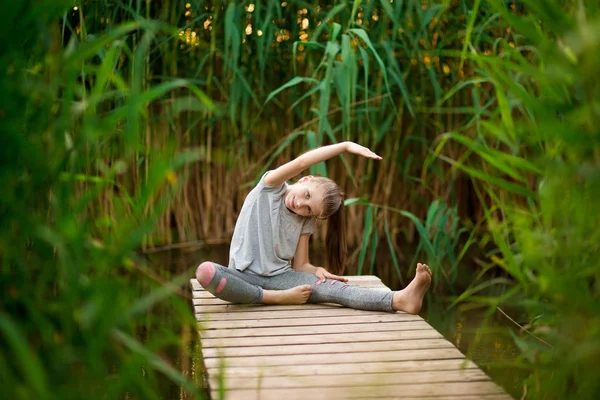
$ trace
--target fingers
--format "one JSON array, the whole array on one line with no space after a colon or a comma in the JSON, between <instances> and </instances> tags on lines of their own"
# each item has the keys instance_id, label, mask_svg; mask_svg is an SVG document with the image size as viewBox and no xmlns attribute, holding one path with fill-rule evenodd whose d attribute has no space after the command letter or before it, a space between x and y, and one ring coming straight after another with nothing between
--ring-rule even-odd
<instances>
[{"instance_id":1,"label":"fingers","mask_svg":"<svg viewBox=\"0 0 600 400\"><path fill-rule=\"evenodd\" d=\"M383 158L366 147L360 145L355 143L352 143L351 148L350 146L349 151L358 155L361 155L367 158L376 159L376 160L380 160Z\"/></svg>"},{"instance_id":2,"label":"fingers","mask_svg":"<svg viewBox=\"0 0 600 400\"><path fill-rule=\"evenodd\" d=\"M326 274L327 278L332 279L338 280L343 282L347 282L348 281L347 278L346 278L329 273Z\"/></svg>"},{"instance_id":3,"label":"fingers","mask_svg":"<svg viewBox=\"0 0 600 400\"><path fill-rule=\"evenodd\" d=\"M383 158L370 150L368 149L367 148L368 154L367 153L366 157L378 160L380 160Z\"/></svg>"},{"instance_id":4,"label":"fingers","mask_svg":"<svg viewBox=\"0 0 600 400\"><path fill-rule=\"evenodd\" d=\"M360 154L364 156L364 157L380 160L383 158L369 149L365 147L362 147Z\"/></svg>"},{"instance_id":5,"label":"fingers","mask_svg":"<svg viewBox=\"0 0 600 400\"><path fill-rule=\"evenodd\" d=\"M317 273L316 274L317 278L322 282L325 282L326 281L326 277L325 274L319 272Z\"/></svg>"}]
</instances>

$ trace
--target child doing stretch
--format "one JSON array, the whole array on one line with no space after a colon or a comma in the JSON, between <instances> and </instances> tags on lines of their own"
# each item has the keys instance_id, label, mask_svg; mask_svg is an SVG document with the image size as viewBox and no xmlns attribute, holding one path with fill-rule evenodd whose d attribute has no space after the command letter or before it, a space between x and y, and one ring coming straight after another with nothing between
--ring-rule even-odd
<instances>
[{"instance_id":1,"label":"child doing stretch","mask_svg":"<svg viewBox=\"0 0 600 400\"><path fill-rule=\"evenodd\" d=\"M289 304L316 303L334 303L355 309L392 312L399 311L416 314L420 311L423 298L431 282L431 271L427 265L418 263L414 280L403 290L392 292L350 286L342 276L346 255L346 244L344 226L344 199L339 187L328 178L304 176L294 185L285 182L311 166L345 152L351 153L377 160L382 158L367 148L351 142L344 142L312 150L277 168L264 174L260 181L246 197L233 233L228 268L212 262L204 262L197 268L196 277L203 287L218 298L235 303ZM330 271L310 264L308 254L309 236L313 233L316 219L328 220L326 243L327 264Z\"/></svg>"}]
</instances>

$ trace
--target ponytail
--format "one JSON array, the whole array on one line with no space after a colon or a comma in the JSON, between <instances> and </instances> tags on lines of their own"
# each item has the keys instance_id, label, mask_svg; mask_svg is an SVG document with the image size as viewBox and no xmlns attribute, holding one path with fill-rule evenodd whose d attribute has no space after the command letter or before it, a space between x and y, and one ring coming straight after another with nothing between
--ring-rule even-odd
<instances>
[{"instance_id":1,"label":"ponytail","mask_svg":"<svg viewBox=\"0 0 600 400\"><path fill-rule=\"evenodd\" d=\"M327 270L332 273L338 275L342 275L345 269L347 248L346 243L345 214L345 206L344 206L343 197L340 206L328 219L326 239L326 250Z\"/></svg>"},{"instance_id":2,"label":"ponytail","mask_svg":"<svg viewBox=\"0 0 600 400\"><path fill-rule=\"evenodd\" d=\"M333 274L340 275L344 272L346 261L346 254L347 250L346 245L345 215L344 196L337 184L329 178L321 177L316 177L312 179L312 183L322 188L323 192L323 206L321 214L317 219L325 219L328 221L326 238L325 242L326 246L326 262L327 270Z\"/></svg>"}]
</instances>

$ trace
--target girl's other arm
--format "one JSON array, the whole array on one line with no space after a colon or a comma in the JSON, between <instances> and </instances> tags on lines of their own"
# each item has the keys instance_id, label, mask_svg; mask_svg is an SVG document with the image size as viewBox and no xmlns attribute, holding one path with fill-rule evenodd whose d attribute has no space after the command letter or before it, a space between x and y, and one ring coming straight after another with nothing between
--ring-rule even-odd
<instances>
[{"instance_id":1,"label":"girl's other arm","mask_svg":"<svg viewBox=\"0 0 600 400\"><path fill-rule=\"evenodd\" d=\"M313 273L316 271L316 267L312 266L309 262L309 239L310 235L306 234L305 235L301 235L298 244L293 260L292 266L295 271L300 272L304 272Z\"/></svg>"},{"instance_id":2,"label":"girl's other arm","mask_svg":"<svg viewBox=\"0 0 600 400\"><path fill-rule=\"evenodd\" d=\"M348 152L379 160L382 158L365 147L352 142L344 142L321 147L310 151L303 154L291 161L281 166L267 174L264 179L265 184L269 186L278 186L290 179L299 174L304 170L320 162L325 161L347 151Z\"/></svg>"},{"instance_id":3,"label":"girl's other arm","mask_svg":"<svg viewBox=\"0 0 600 400\"><path fill-rule=\"evenodd\" d=\"M305 272L314 274L323 282L327 279L333 279L347 282L346 278L329 273L324 267L317 267L309 263L308 253L309 245L309 239L310 235L301 235L298 244L293 260L292 267L297 272Z\"/></svg>"}]
</instances>

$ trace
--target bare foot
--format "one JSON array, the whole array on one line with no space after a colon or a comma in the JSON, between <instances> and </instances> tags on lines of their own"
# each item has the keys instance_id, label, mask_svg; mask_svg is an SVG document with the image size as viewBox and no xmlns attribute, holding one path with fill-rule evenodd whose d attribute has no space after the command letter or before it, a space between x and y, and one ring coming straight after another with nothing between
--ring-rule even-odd
<instances>
[{"instance_id":1,"label":"bare foot","mask_svg":"<svg viewBox=\"0 0 600 400\"><path fill-rule=\"evenodd\" d=\"M422 306L423 298L428 289L431 282L431 271L427 265L425 264L418 263L415 277L407 287L402 290L395 292L393 296L392 307L395 311L403 311L410 314L418 314Z\"/></svg>"},{"instance_id":2,"label":"bare foot","mask_svg":"<svg viewBox=\"0 0 600 400\"><path fill-rule=\"evenodd\" d=\"M277 304L281 305L284 304L288 305L293 304L302 304L306 303L312 291L312 287L309 285L302 285L286 290L263 290L263 296L260 302L263 304Z\"/></svg>"}]
</instances>

